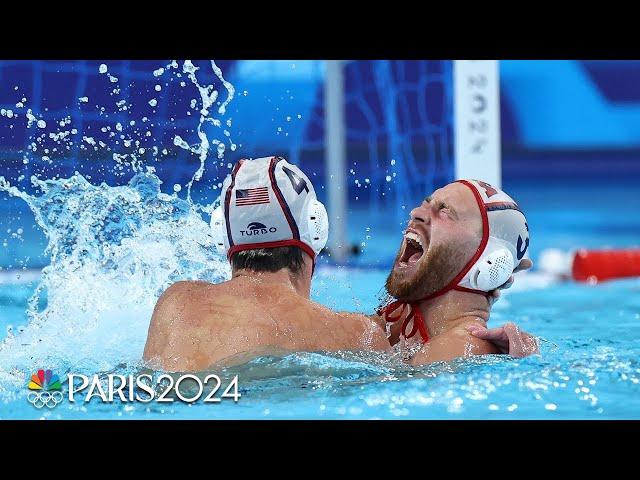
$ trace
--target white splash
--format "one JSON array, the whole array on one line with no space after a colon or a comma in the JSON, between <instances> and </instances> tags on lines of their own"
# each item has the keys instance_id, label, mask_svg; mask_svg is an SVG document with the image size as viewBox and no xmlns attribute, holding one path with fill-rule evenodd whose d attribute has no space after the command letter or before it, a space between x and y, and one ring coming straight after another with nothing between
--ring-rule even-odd
<instances>
[{"instance_id":1,"label":"white splash","mask_svg":"<svg viewBox=\"0 0 640 480\"><path fill-rule=\"evenodd\" d=\"M230 276L228 263L217 252L210 236L210 227L200 213L212 211L213 205L202 206L194 203L190 195L191 184L202 177L210 148L215 146L218 159L223 157L225 150L224 138L235 149L227 132L211 140L202 128L205 123L218 127L223 123L211 113L219 95L212 85L201 86L196 77L197 68L187 59L182 70L198 89L201 105L197 131L200 144L192 147L177 134L173 144L198 155L201 164L189 182L187 199L179 199L180 185L173 186L173 195L160 193L161 182L152 167L144 166L142 153L148 152L170 154L163 144L142 146L137 138L128 136L122 123L104 127L103 133L111 132L107 144L93 136L78 136L78 130L71 127L71 116L51 123L61 131L47 132L47 122L36 117L30 108L25 113L26 129L34 124L45 131L30 143L29 152L53 163L41 141L46 138L58 142L78 142L81 149L106 150L114 164L104 166L118 173L126 166L137 174L123 186L93 185L78 172L70 178L42 180L32 176L31 182L41 193L31 196L0 176L0 190L25 201L33 213L37 224L47 236L50 264L43 269L39 284L28 305L29 323L23 331L14 331L0 343L0 378L17 384L23 381L24 372L46 365L50 368L103 371L124 363L136 364L140 359L153 306L159 294L170 284L180 279L197 279L218 282ZM225 115L235 90L212 60L213 73L226 89L227 97L219 106L216 115ZM154 77L170 74L180 76L178 63L174 59L170 64L153 72ZM103 63L98 70L113 83L118 81ZM127 107L125 100L113 100L121 112ZM138 138L151 136L149 131L139 131ZM76 97L79 103L88 103L89 97ZM139 125L154 120L145 117L137 121ZM116 145L132 150L116 149ZM106 112L102 105L98 113Z\"/></svg>"},{"instance_id":2,"label":"white splash","mask_svg":"<svg viewBox=\"0 0 640 480\"><path fill-rule=\"evenodd\" d=\"M41 181L32 176L32 183L44 193L38 197L23 193L0 176L0 190L24 200L33 212L37 223L48 238L47 252L51 258L51 264L43 269L40 283L29 303L30 322L23 332L10 334L0 345L0 371L22 373L43 364L63 368L71 365L98 371L116 367L120 363L137 363L141 357L149 321L156 298L170 284L181 279L197 279L218 282L230 276L228 264L216 251L207 222L202 219L199 206L160 191L161 182L149 166L146 172L137 174L126 186L91 185L81 174L65 179Z\"/></svg>"},{"instance_id":3,"label":"white splash","mask_svg":"<svg viewBox=\"0 0 640 480\"><path fill-rule=\"evenodd\" d=\"M220 119L211 116L211 106L218 100L218 92L213 85L201 85L196 76L196 72L200 69L189 60L185 60L183 64L183 72L198 89L200 96L201 103L199 123L197 129L197 133L200 143L192 147L177 134L174 139L174 144L193 153L198 155L200 160L200 165L187 186L188 198L190 198L191 188L194 181L199 181L205 170L205 165L211 145L216 146L217 156L218 159L223 159L226 148L224 144L224 134L221 139L215 138L209 140L202 127L206 122L216 127L221 127ZM227 97L222 103L218 109L218 114L225 115L228 104L233 100L235 89L229 82L225 80L219 67L218 67L212 59L211 63L212 69L227 91ZM196 104L192 99L191 105L193 109Z\"/></svg>"}]
</instances>

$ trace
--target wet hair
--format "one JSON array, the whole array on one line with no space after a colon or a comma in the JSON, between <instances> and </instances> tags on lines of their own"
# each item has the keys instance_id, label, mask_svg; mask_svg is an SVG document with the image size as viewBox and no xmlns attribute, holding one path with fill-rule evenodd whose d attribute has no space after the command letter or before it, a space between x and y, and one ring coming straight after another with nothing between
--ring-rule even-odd
<instances>
[{"instance_id":1,"label":"wet hair","mask_svg":"<svg viewBox=\"0 0 640 480\"><path fill-rule=\"evenodd\" d=\"M233 270L246 269L258 272L275 272L286 267L292 273L297 275L301 272L304 262L302 249L296 246L284 246L286 247L266 248L244 250L233 254L231 258L231 265Z\"/></svg>"}]
</instances>

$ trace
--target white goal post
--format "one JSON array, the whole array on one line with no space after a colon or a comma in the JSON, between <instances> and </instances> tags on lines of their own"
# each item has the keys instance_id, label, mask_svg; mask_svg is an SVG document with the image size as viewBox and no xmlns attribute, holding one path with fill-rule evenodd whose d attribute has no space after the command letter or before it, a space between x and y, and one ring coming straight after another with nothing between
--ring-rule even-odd
<instances>
[{"instance_id":1,"label":"white goal post","mask_svg":"<svg viewBox=\"0 0 640 480\"><path fill-rule=\"evenodd\" d=\"M454 60L453 64L454 144L454 178L473 178L482 180L501 188L501 152L499 90L499 68L497 60ZM340 262L348 257L350 248L347 230L348 220L347 215L348 197L346 143L344 66L347 61L329 60L325 62L324 102L325 116L325 166L327 201L330 230L328 247L334 260Z\"/></svg>"},{"instance_id":2,"label":"white goal post","mask_svg":"<svg viewBox=\"0 0 640 480\"><path fill-rule=\"evenodd\" d=\"M349 248L347 232L347 219L348 187L346 176L347 169L346 152L346 137L343 60L330 60L326 62L324 102L325 112L325 168L329 224L329 237L328 246L332 259L339 262L344 261L349 253Z\"/></svg>"},{"instance_id":3,"label":"white goal post","mask_svg":"<svg viewBox=\"0 0 640 480\"><path fill-rule=\"evenodd\" d=\"M482 180L501 189L501 146L499 90L499 66L497 60L455 60L454 65L454 128L455 146L454 150L455 174L456 179L469 178Z\"/></svg>"}]
</instances>

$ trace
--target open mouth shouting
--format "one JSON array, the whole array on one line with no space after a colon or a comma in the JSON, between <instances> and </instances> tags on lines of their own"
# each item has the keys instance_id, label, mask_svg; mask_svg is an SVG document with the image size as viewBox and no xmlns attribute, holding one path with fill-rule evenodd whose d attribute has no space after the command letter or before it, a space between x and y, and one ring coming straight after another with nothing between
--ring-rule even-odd
<instances>
[{"instance_id":1,"label":"open mouth shouting","mask_svg":"<svg viewBox=\"0 0 640 480\"><path fill-rule=\"evenodd\" d=\"M425 251L428 247L428 241L422 234L411 228L407 228L405 234L401 253L398 258L396 265L396 268L404 270L405 269L414 269L422 257Z\"/></svg>"}]
</instances>

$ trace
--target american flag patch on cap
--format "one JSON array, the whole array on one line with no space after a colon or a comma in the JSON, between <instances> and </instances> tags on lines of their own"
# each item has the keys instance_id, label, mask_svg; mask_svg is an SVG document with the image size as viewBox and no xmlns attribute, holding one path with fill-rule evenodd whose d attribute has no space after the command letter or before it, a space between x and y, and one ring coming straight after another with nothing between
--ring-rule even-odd
<instances>
[{"instance_id":1,"label":"american flag patch on cap","mask_svg":"<svg viewBox=\"0 0 640 480\"><path fill-rule=\"evenodd\" d=\"M236 189L236 206L254 205L261 204L266 204L270 203L269 196L268 187L256 187L258 188L240 189Z\"/></svg>"}]
</instances>

